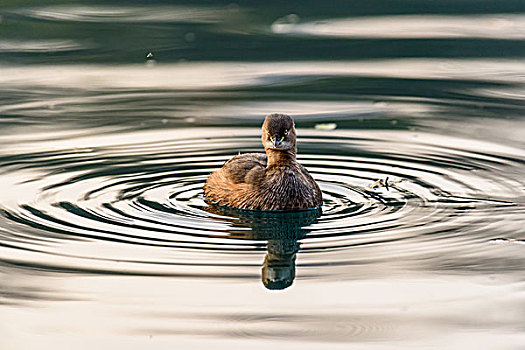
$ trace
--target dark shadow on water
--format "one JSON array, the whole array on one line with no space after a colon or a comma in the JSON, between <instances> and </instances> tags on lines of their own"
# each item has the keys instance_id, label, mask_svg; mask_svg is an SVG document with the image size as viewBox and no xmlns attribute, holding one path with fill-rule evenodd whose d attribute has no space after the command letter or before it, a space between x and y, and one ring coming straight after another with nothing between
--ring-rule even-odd
<instances>
[{"instance_id":1,"label":"dark shadow on water","mask_svg":"<svg viewBox=\"0 0 525 350\"><path fill-rule=\"evenodd\" d=\"M307 227L316 222L322 212L321 208L309 210L288 212L248 211L211 205L205 209L215 214L230 217L233 227L232 236L241 239L267 241L267 250L262 269L262 282L267 289L276 290L281 290L291 286L295 278L295 266L296 254L300 248L300 240L304 238L309 231ZM248 228L251 230L235 230L235 228Z\"/></svg>"}]
</instances>

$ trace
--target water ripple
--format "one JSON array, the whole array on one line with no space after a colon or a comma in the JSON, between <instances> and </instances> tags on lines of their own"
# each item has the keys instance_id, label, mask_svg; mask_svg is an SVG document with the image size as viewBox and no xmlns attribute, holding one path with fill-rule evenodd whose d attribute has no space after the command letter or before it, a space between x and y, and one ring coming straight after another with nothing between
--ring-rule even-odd
<instances>
[{"instance_id":1,"label":"water ripple","mask_svg":"<svg viewBox=\"0 0 525 350\"><path fill-rule=\"evenodd\" d=\"M18 9L11 12L21 15L42 20L71 22L120 23L203 23L217 22L224 19L226 14L234 14L230 10L217 7L162 6L138 6L134 7L130 6L80 6L65 5L61 6L52 6Z\"/></svg>"},{"instance_id":2,"label":"water ripple","mask_svg":"<svg viewBox=\"0 0 525 350\"><path fill-rule=\"evenodd\" d=\"M338 132L329 137L317 131L303 129L299 158L319 183L324 195L322 215L303 214L293 217L255 216L208 206L203 199L202 186L209 173L239 151L259 151L258 130L253 130L231 137L188 138L179 140L121 144L116 134L112 145L92 148L82 152L77 149L65 149L1 156L2 180L11 182L13 190L2 199L3 242L0 255L5 262L44 269L101 273L230 277L253 276L253 267L260 265L260 254L267 249L293 255L301 247L301 263L319 269L316 274L329 276L335 271L324 267L354 264L364 258L361 254L349 255L343 253L357 246L377 245L386 247L367 259L381 261L397 254L408 256L431 255L439 245L442 252L454 252L460 246L471 254L480 247L475 244L498 238L496 222L505 222L518 229L524 220L515 220L525 209L518 201L525 196L519 184L524 174L524 151L477 141L465 146L465 140L420 133L416 139L410 132ZM377 179L387 179L390 187L370 187ZM315 252L323 252L323 258L319 262ZM216 135L225 134L222 129L213 129ZM140 139L147 135L138 134L133 137Z\"/></svg>"},{"instance_id":3,"label":"water ripple","mask_svg":"<svg viewBox=\"0 0 525 350\"><path fill-rule=\"evenodd\" d=\"M23 41L19 40L0 40L0 52L16 52L35 53L58 52L63 52L81 50L92 48L87 44L72 40L27 40Z\"/></svg>"},{"instance_id":4,"label":"water ripple","mask_svg":"<svg viewBox=\"0 0 525 350\"><path fill-rule=\"evenodd\" d=\"M448 16L428 15L406 16L380 16L359 18L329 19L312 22L298 23L298 19L287 17L276 20L271 26L271 31L277 34L350 38L381 38L412 39L469 38L483 38L517 40L525 39L525 17L518 15L501 15L469 16Z\"/></svg>"}]
</instances>

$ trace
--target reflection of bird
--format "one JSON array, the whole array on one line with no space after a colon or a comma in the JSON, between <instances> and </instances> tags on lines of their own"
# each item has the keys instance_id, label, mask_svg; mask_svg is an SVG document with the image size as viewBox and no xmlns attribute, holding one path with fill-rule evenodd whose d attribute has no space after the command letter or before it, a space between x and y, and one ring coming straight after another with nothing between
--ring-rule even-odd
<instances>
[{"instance_id":1,"label":"reflection of bird","mask_svg":"<svg viewBox=\"0 0 525 350\"><path fill-rule=\"evenodd\" d=\"M267 251L262 270L262 281L267 289L278 290L287 288L292 284L295 278L295 266L296 254L300 247L299 240L305 237L309 230L304 228L314 223L321 214L321 209L288 212L248 211L212 205L206 208L206 210L222 216L232 217L231 222L234 227L250 227L251 231L231 229L232 237L253 240L267 240Z\"/></svg>"},{"instance_id":2,"label":"reflection of bird","mask_svg":"<svg viewBox=\"0 0 525 350\"><path fill-rule=\"evenodd\" d=\"M296 254L299 249L299 244L296 240L303 237L298 237L295 239L273 239L268 241L267 250L262 270L262 281L267 289L276 290L281 290L290 286L293 282L295 278L295 266Z\"/></svg>"},{"instance_id":3,"label":"reflection of bird","mask_svg":"<svg viewBox=\"0 0 525 350\"><path fill-rule=\"evenodd\" d=\"M267 210L289 210L314 208L322 205L322 196L319 187L305 168L296 161L296 134L293 120L290 116L282 114L271 114L266 117L262 127L262 142L265 148L266 154L250 153L235 156L225 163L222 168L212 173L204 186L205 195L208 200L216 204L229 206L244 209Z\"/></svg>"}]
</instances>

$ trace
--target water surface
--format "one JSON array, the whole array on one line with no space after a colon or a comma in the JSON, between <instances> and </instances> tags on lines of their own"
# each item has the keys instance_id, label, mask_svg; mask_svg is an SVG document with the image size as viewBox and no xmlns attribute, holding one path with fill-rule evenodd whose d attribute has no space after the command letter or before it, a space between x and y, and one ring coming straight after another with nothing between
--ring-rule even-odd
<instances>
[{"instance_id":1,"label":"water surface","mask_svg":"<svg viewBox=\"0 0 525 350\"><path fill-rule=\"evenodd\" d=\"M521 2L369 1L363 4L305 2L300 7L275 3L209 1L196 6L193 2L109 2L102 4L53 1L7 2L0 6L0 343L4 349L79 348L236 348L255 347L391 349L413 347L458 349L475 348L518 349L525 347L525 294L523 272L525 265L525 121L524 7ZM266 113L285 112L296 118L300 162L306 166L323 190L323 211L288 213L241 212L207 205L201 188L209 173L240 152L263 152L259 128Z\"/></svg>"}]
</instances>

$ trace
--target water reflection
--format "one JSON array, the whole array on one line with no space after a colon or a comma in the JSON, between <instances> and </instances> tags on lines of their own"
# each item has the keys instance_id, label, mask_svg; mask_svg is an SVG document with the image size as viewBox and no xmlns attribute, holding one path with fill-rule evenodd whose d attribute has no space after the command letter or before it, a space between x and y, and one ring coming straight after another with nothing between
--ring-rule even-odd
<instances>
[{"instance_id":1,"label":"water reflection","mask_svg":"<svg viewBox=\"0 0 525 350\"><path fill-rule=\"evenodd\" d=\"M316 223L322 212L321 208L310 210L287 212L249 211L211 205L205 209L212 213L230 217L232 224L231 236L235 238L260 241L267 241L267 250L262 269L262 282L267 289L274 290L281 290L291 286L295 278L295 266L296 254L300 248L300 241L311 231L307 228L312 224Z\"/></svg>"}]
</instances>

